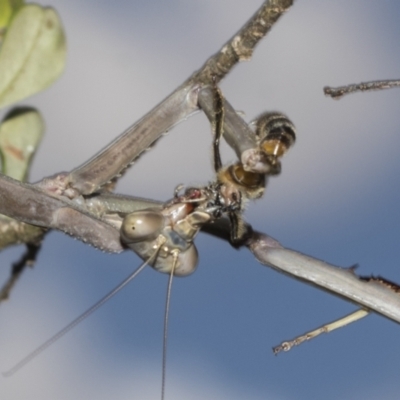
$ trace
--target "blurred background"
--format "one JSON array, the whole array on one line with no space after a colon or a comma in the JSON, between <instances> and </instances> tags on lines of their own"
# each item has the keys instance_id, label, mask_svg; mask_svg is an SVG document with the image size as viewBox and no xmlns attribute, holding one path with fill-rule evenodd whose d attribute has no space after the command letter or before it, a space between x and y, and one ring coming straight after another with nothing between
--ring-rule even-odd
<instances>
[{"instance_id":1,"label":"blurred background","mask_svg":"<svg viewBox=\"0 0 400 400\"><path fill-rule=\"evenodd\" d=\"M252 61L238 65L220 87L228 100L250 120L265 110L283 110L297 126L298 141L283 161L283 173L270 181L265 197L248 207L245 218L256 228L276 238L284 245L345 268L359 262L358 274L375 274L400 283L399 206L400 90L351 95L337 102L323 95L323 87L380 79L400 78L400 4L395 1L337 1L299 0L257 48ZM168 348L166 399L376 399L399 399L400 326L376 315L274 357L271 348L281 342L355 310L353 305L259 265L247 250L236 251L225 243L202 234L196 240L201 260L196 273L184 279L175 279L173 285ZM92 156L158 103L214 53L260 7L261 0L168 0L105 1L49 0L38 2L56 8L64 22L68 43L68 60L65 74L50 89L23 102L39 108L46 122L46 136L36 156L30 178L32 182L59 171L69 171ZM163 318L167 277L149 268L105 306L12 378L0 378L0 397L4 399L156 399L160 397ZM135 254L108 255L54 231L46 239L35 269L26 271L6 304L2 304L0 316L0 369L4 371L94 303L141 263ZM211 156L211 129L201 112L175 128L133 166L120 182L117 192L162 200L171 198L176 184L201 185L213 179ZM22 246L4 251L1 256L0 280L7 279L11 263L20 257ZM236 157L226 148L223 156L227 163Z\"/></svg>"}]
</instances>

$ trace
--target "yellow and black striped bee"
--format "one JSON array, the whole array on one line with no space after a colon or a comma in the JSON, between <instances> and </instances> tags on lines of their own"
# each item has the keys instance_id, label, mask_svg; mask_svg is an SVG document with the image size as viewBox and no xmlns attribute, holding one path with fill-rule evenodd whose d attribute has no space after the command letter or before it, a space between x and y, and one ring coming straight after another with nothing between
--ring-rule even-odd
<instances>
[{"instance_id":1,"label":"yellow and black striped bee","mask_svg":"<svg viewBox=\"0 0 400 400\"><path fill-rule=\"evenodd\" d=\"M250 124L254 129L259 150L264 156L265 163L269 166L268 173L258 173L250 171L246 171L241 162L237 162L223 167L219 150L220 139L223 134L224 116L223 97L219 88L214 84L214 97L215 119L213 126L214 134L213 149L214 167L218 180L209 187L214 193L215 202L221 207L222 212L227 214L231 223L231 242L235 244L243 240L244 226L242 215L246 201L250 199L258 199L263 195L266 185L268 176L277 176L281 171L281 158L295 142L296 137L294 125L287 116L279 112L265 112Z\"/></svg>"}]
</instances>

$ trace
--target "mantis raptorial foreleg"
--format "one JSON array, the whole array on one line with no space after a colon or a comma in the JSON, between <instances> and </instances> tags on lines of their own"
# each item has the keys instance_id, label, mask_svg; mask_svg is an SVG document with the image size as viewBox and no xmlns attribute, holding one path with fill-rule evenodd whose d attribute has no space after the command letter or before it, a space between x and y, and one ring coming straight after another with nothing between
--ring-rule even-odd
<instances>
[{"instance_id":1,"label":"mantis raptorial foreleg","mask_svg":"<svg viewBox=\"0 0 400 400\"><path fill-rule=\"evenodd\" d=\"M218 143L213 147L219 148L219 138L224 130L228 142L242 158L244 153L257 154L257 163L244 165L240 162L225 171L219 163L218 182L202 189L196 195L194 190L189 190L180 198L176 195L172 203L163 207L163 218L174 213L168 210L178 207L186 210L183 214L179 213L171 221L163 222L163 231L166 227L172 231L165 234L168 238L174 232L181 238L183 245L177 243L175 239L171 241L168 248L177 247L180 252L180 258L187 254L187 249L195 249L191 243L195 235L204 224L218 219L226 212L234 226L242 226L238 213L242 211L242 198L256 198L261 195L265 185L264 177L274 171L275 165L271 161L272 156L274 161L283 154L271 155L261 146L265 140L256 132L252 132L214 84L212 88L219 96L210 96L210 88L199 84L191 84L180 88L88 162L69 173L62 173L43 180L34 186L15 182L8 178L4 178L3 205L0 210L13 218L42 227L59 229L85 242L107 251L120 252L126 245L138 253L143 259L147 259L152 246L150 240L139 240L137 244L127 240L124 231L119 237L118 230L126 225L123 221L127 214L149 206L145 203L138 207L137 201L115 196L111 197L99 190L111 180L116 179L123 170L166 131L198 108L198 95L200 91L199 105L210 115L210 109L215 108L215 98L220 99L215 121L219 128ZM160 270L167 272L171 262L168 258L169 250L161 251L156 263ZM183 271L181 265L193 265L198 256L194 253L177 264L176 272ZM18 200L30 206L25 208L25 213L20 213L21 205L12 201L12 192L19 193ZM243 236L243 229L233 228L236 233L231 236L234 243ZM168 261L161 267L164 252ZM251 172L252 168L264 170L264 172ZM169 227L179 222L179 229ZM244 157L254 161L254 157Z\"/></svg>"},{"instance_id":2,"label":"mantis raptorial foreleg","mask_svg":"<svg viewBox=\"0 0 400 400\"><path fill-rule=\"evenodd\" d=\"M102 249L114 252L123 250L117 240L117 233L100 221L105 219L93 211L92 203L97 201L93 198L87 198L86 192L90 192L97 189L105 184L123 169L147 147L149 141L144 141L144 132L150 132L150 142L160 137L164 130L195 110L197 106L194 101L198 88L192 87L190 91L180 91L170 97L157 108L156 117L145 117L110 145L102 152L84 165L69 173L58 174L53 178L47 178L40 182L36 186L20 183L9 178L2 179L3 190L0 195L3 200L0 208L0 212L24 222L39 226L61 230L77 238ZM234 147L239 148L243 138L248 137L253 149L256 144L255 135L232 109L226 101L228 109L224 119L224 128L227 138ZM179 108L178 118L170 118L166 124L153 128L152 122L162 121L159 114L173 115ZM207 108L207 100L202 100L202 107ZM130 143L132 153L128 153L127 149ZM92 229L92 225L97 227L101 225L102 229ZM16 203L13 197L17 192L18 198ZM120 160L121 147L125 149ZM111 164L111 170L106 169L107 164ZM27 201L30 207L22 207ZM85 176L91 179L86 181L82 180ZM107 203L111 205L112 200L108 199ZM125 199L124 203L128 205L129 201ZM183 101L183 93L187 102ZM69 197L75 200L70 202ZM94 237L90 232L94 231Z\"/></svg>"},{"instance_id":3,"label":"mantis raptorial foreleg","mask_svg":"<svg viewBox=\"0 0 400 400\"><path fill-rule=\"evenodd\" d=\"M0 175L1 188L0 195L0 213L4 214L21 221L48 229L53 228L64 232L87 243L110 252L119 252L123 250L120 240L120 236L119 231L109 224L97 218L75 203L65 198L57 198L30 184L22 183L6 176Z\"/></svg>"},{"instance_id":4,"label":"mantis raptorial foreleg","mask_svg":"<svg viewBox=\"0 0 400 400\"><path fill-rule=\"evenodd\" d=\"M166 132L197 110L199 106L204 110L209 118L213 121L214 99L211 93L213 89L207 86L197 84L180 89L173 93L104 149L83 165L75 169L65 177L65 185L70 188L75 189L79 195L88 195L97 191L104 185L114 179ZM227 142L236 152L246 170L268 174L270 168L263 152L259 149L256 136L246 123L225 99L223 124L224 136Z\"/></svg>"},{"instance_id":5,"label":"mantis raptorial foreleg","mask_svg":"<svg viewBox=\"0 0 400 400\"><path fill-rule=\"evenodd\" d=\"M96 192L104 185L116 177L157 140L166 132L198 109L197 102L197 93L199 88L199 84L192 84L178 89L137 122L128 129L108 146L83 165L73 170L68 177L68 182L69 186L77 190L79 194L86 195Z\"/></svg>"}]
</instances>

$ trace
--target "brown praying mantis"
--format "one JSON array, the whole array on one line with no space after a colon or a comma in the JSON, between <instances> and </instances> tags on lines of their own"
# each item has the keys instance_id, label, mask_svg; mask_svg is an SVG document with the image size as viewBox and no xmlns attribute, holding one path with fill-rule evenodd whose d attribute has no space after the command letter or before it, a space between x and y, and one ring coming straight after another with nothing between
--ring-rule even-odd
<instances>
[{"instance_id":1,"label":"brown praying mantis","mask_svg":"<svg viewBox=\"0 0 400 400\"><path fill-rule=\"evenodd\" d=\"M191 90L190 97L198 96L198 105L209 114L214 126L214 164L217 180L203 187L188 188L181 194L179 185L173 199L161 205L142 199L120 196L114 196L102 188L118 177L121 171L126 168L126 163L117 164L118 171L112 177L104 166L111 160L120 160L121 141L137 141L137 131L131 129L87 163L68 174L57 174L38 183L29 192L29 186L15 182L10 178L2 177L12 190L22 190L20 201L26 204L37 225L41 214L45 214L54 221L54 226L102 250L116 251L118 245L132 249L144 260L143 264L121 284L86 312L11 369L5 375L11 375L63 335L115 294L138 274L148 264L160 271L171 275L166 304L162 395L164 399L165 375L166 333L172 276L185 276L193 273L197 265L197 251L193 243L194 238L202 227L209 223L211 231L221 218L229 217L229 236L232 244L239 245L246 241L250 228L245 226L241 214L246 200L262 197L266 182L266 176L279 174L281 169L280 159L295 141L295 128L285 115L275 112L263 113L254 123L254 133L244 122L215 86L202 88L197 85ZM236 149L244 150L242 158L251 168L239 162L223 168L219 151L219 142L224 133ZM120 236L114 239L103 233L110 230L108 226L118 231ZM82 215L89 218L89 226L81 223ZM147 148L140 147L134 150L139 154ZM241 148L246 141L253 147ZM46 210L48 206L52 207L51 214Z\"/></svg>"},{"instance_id":2,"label":"brown praying mantis","mask_svg":"<svg viewBox=\"0 0 400 400\"><path fill-rule=\"evenodd\" d=\"M208 100L204 99L216 74L210 74L204 82L194 80L190 85L186 84L183 90L175 92L168 100L124 134L102 154L104 163L97 157L71 173L46 180L37 186L18 183L6 178L1 182L4 189L2 196L3 212L29 223L47 228L59 229L104 250L115 252L122 251L121 236L119 229L121 209L128 207L130 213L136 209L159 208L158 204L116 197L106 193L95 195L103 184L108 182L164 132L200 106L205 113L210 112L214 121L215 108L213 102L212 85ZM243 243L255 252L257 257L274 266L279 269L287 267L292 274L300 273L300 278L314 282L326 288L348 298L359 298L357 293L352 297L354 290L360 290L366 299L361 305L367 308L381 312L388 317L398 321L398 304L393 304L393 291L390 287L371 282L360 281L351 271L339 270L297 253L284 249L271 239L249 230ZM224 108L225 116L224 139L232 142L241 164L259 171L268 167L268 163L263 163L261 153L248 151L255 148L254 143L248 144L252 135L244 128L238 130L237 125L247 125L242 122L231 122L228 103ZM197 201L209 198L201 193L198 198L193 198L191 193L177 194L173 199L178 199L177 204L191 205ZM220 220L205 228L216 229L217 233L230 237L232 230L226 224L226 220ZM214 212L228 213L214 204L205 213L207 219ZM352 289L346 290L346 286L337 282L345 277L351 283ZM229 124L233 126L233 139L229 133ZM93 171L105 173L100 179ZM117 160L113 155L119 152L123 155ZM168 266L174 266L173 256L171 256ZM21 205L17 207L14 202L21 198ZM382 293L388 297L380 301ZM27 208L26 199L32 199ZM317 277L317 271L323 275ZM353 285L360 287L354 289ZM222 227L218 228L220 222Z\"/></svg>"}]
</instances>

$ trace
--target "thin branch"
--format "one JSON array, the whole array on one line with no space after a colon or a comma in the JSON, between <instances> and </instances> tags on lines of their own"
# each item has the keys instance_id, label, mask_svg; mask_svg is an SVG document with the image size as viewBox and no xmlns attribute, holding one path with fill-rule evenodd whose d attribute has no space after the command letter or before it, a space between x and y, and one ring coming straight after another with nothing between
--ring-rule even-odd
<instances>
[{"instance_id":1,"label":"thin branch","mask_svg":"<svg viewBox=\"0 0 400 400\"><path fill-rule=\"evenodd\" d=\"M362 82L358 84L354 84L338 87L324 87L324 94L338 100L345 95L357 92L369 91L380 90L388 89L400 86L400 80L382 80L380 81Z\"/></svg>"},{"instance_id":2,"label":"thin branch","mask_svg":"<svg viewBox=\"0 0 400 400\"><path fill-rule=\"evenodd\" d=\"M241 61L249 61L256 46L259 42L270 30L277 21L293 4L295 0L270 0L264 2L257 12L251 18L220 50L219 52L209 58L203 66L193 78L207 84L211 84L213 80L217 83L226 76L237 63Z\"/></svg>"},{"instance_id":3,"label":"thin branch","mask_svg":"<svg viewBox=\"0 0 400 400\"><path fill-rule=\"evenodd\" d=\"M8 299L13 288L23 272L27 267L32 267L36 261L39 252L41 248L41 242L37 243L29 243L25 246L27 247L26 252L22 256L20 260L12 265L11 272L10 276L3 286L0 291L0 302Z\"/></svg>"},{"instance_id":4,"label":"thin branch","mask_svg":"<svg viewBox=\"0 0 400 400\"><path fill-rule=\"evenodd\" d=\"M357 321L367 316L371 312L361 309L356 311L332 322L324 325L312 331L306 333L291 340L283 342L279 345L273 348L273 352L275 355L282 351L288 352L292 348L312 339L324 333L329 333L335 330L343 327L349 324Z\"/></svg>"}]
</instances>

